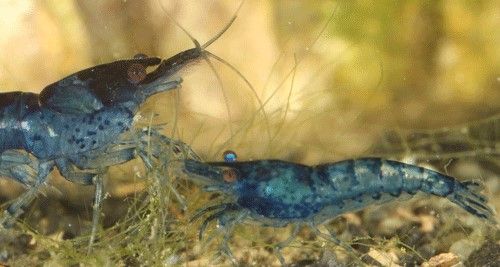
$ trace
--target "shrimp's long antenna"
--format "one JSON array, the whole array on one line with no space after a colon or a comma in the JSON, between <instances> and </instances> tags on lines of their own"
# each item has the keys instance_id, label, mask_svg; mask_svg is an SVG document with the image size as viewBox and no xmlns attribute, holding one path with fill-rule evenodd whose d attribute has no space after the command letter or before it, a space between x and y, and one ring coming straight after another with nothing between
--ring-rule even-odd
<instances>
[{"instance_id":1,"label":"shrimp's long antenna","mask_svg":"<svg viewBox=\"0 0 500 267\"><path fill-rule=\"evenodd\" d=\"M244 2L244 0L242 0L239 5L234 15L223 29L213 37L201 46L201 48L199 47L199 43L183 28L182 28L187 35L191 38L193 42L198 43L197 49L198 48L199 48L203 51L204 50L209 46L223 35L232 25L236 19L237 17L237 15L242 7Z\"/></svg>"},{"instance_id":2,"label":"shrimp's long antenna","mask_svg":"<svg viewBox=\"0 0 500 267\"><path fill-rule=\"evenodd\" d=\"M216 70L214 66L208 57L211 57L220 62L229 68L237 74L244 82L249 88L252 92L258 101L259 107L258 111L262 112L265 121L267 134L270 141L271 139L271 135L269 121L267 114L264 108L265 105L260 98L256 90L245 76L234 66L225 60L208 51L204 50L208 47L223 35L232 25L236 19L238 14L242 7L245 1L242 0L233 16L224 28L220 31L213 37L202 45L181 25L176 21L173 17L165 8L161 3L160 6L166 14L191 40L211 69L220 85L225 102L229 121L232 121L227 94L225 92L221 77ZM234 133L230 124L229 129L231 133L231 140L235 134Z\"/></svg>"},{"instance_id":3,"label":"shrimp's long antenna","mask_svg":"<svg viewBox=\"0 0 500 267\"><path fill-rule=\"evenodd\" d=\"M235 13L226 26L212 38L202 45L200 45L199 41L194 38L189 32L187 29L186 29L179 23L177 21L166 9L160 2L160 6L165 13L171 21L185 33L195 45L195 48L198 48L199 51L203 51L209 46L222 36L232 25L236 19L239 12L244 2L244 0L239 4L239 5Z\"/></svg>"},{"instance_id":4,"label":"shrimp's long antenna","mask_svg":"<svg viewBox=\"0 0 500 267\"><path fill-rule=\"evenodd\" d=\"M293 56L296 57L294 66L287 72L282 80L278 84L267 98L263 102L258 98L260 104L259 108L254 115L250 121L246 122L247 123L241 127L251 124L254 119L256 115L255 114L261 111L263 114L267 114L263 109L271 100L278 92L278 91L285 83L291 76L293 76L297 69L300 65L305 56L299 57ZM339 9L339 4L337 4L330 14L326 22L323 26L319 32L315 37L312 43L307 47L311 49L324 34L327 28L334 19L336 14ZM268 125L267 130L270 142L270 143L276 138L271 135ZM227 146L229 142L225 142L220 146ZM273 70L276 66L277 62L276 61L272 68ZM282 57L283 53L281 53L278 59ZM266 85L264 89L267 87L268 81L266 81ZM270 123L267 121L267 125ZM267 120L267 115L265 119ZM208 51L204 51L205 53Z\"/></svg>"}]
</instances>

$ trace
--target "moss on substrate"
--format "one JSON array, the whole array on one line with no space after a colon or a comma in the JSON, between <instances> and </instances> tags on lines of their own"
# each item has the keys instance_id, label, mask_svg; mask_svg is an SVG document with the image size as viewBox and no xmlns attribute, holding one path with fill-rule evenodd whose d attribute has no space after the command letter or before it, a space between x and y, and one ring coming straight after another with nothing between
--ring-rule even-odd
<instances>
[{"instance_id":1,"label":"moss on substrate","mask_svg":"<svg viewBox=\"0 0 500 267\"><path fill-rule=\"evenodd\" d=\"M29 225L35 225L38 230L30 229L28 224L20 224L7 235L2 235L3 244L8 244L1 252L2 260L13 266L31 264L43 261L48 264L71 265L80 263L86 266L117 265L139 266L143 265L214 264L213 258L217 253L221 239L219 234L210 244L198 240L199 222L189 223L189 219L195 210L221 200L224 196L202 192L199 187L183 179L176 179L177 171L172 169L159 169L143 180L145 191L130 196L125 200L106 199L105 203L112 206L104 209L105 214L123 204L125 213L120 214L118 221L106 223L106 228L99 231L99 238L93 247L92 257L88 257L86 250L90 225L90 209L83 220L73 220L82 209L75 213L74 206L51 198L40 197L36 205L28 211L26 219ZM376 265L388 258L401 265L421 264L438 254L451 251L460 256L462 261L473 264L489 263L482 256L496 257L494 249L498 240L498 231L457 207L447 200L434 197L430 200L417 195L413 200L392 202L379 207L372 207L356 213L339 217L321 229L334 233L337 237L353 247L359 254L349 256L340 248L317 237L307 229L302 229L299 238L283 251L287 262L300 265L309 262L346 264L355 260L352 267L362 263ZM272 247L289 234L290 228L277 229L266 227L242 225L237 227L230 245L240 264L257 266L278 264ZM494 186L496 180L495 173L486 171L481 164L475 161L459 161L447 169L452 173L458 170L464 173L482 173L489 190L491 204L499 202L498 186ZM164 183L170 182L186 199L188 207L185 212L173 197L172 192ZM217 232L215 224L210 224L205 237ZM79 221L81 225L68 228L66 223ZM228 259L221 258L220 264L229 264Z\"/></svg>"},{"instance_id":2,"label":"moss on substrate","mask_svg":"<svg viewBox=\"0 0 500 267\"><path fill-rule=\"evenodd\" d=\"M491 240L486 242L478 249L472 253L468 259L464 262L465 266L500 266L500 244L498 244L498 240L496 241Z\"/></svg>"}]
</instances>

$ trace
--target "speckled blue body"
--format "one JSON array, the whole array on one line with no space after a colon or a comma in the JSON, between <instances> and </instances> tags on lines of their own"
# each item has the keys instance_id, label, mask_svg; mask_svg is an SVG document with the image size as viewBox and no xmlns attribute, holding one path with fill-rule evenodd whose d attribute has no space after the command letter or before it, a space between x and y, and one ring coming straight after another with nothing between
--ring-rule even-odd
<instances>
[{"instance_id":1,"label":"speckled blue body","mask_svg":"<svg viewBox=\"0 0 500 267\"><path fill-rule=\"evenodd\" d=\"M226 162L213 162L205 163L193 160L185 160L183 170L191 179L204 185L203 190L210 192L216 192L225 196L222 203L207 206L198 210L190 221L207 215L200 227L199 238L201 239L205 230L210 222L216 220L224 235L221 246L221 251L235 261L228 244L235 226L242 223L255 223L266 226L283 227L291 224L293 230L291 236L273 247L282 265L286 264L280 250L290 244L298 234L299 226L305 225L310 227L318 236L342 246L347 250L352 252L352 248L344 245L333 236L321 232L317 226L344 213L359 210L373 204L380 204L398 198L403 194L412 195L418 192L422 192L445 197L475 216L495 222L493 212L487 205L487 199L478 192L478 184L471 182L461 182L453 178L425 168L399 162L377 158L366 158L309 166L278 160L262 160L243 162L237 162L225 158Z\"/></svg>"},{"instance_id":2,"label":"speckled blue body","mask_svg":"<svg viewBox=\"0 0 500 267\"><path fill-rule=\"evenodd\" d=\"M453 178L428 169L404 163L376 158L365 158L313 166L309 166L278 160L266 160L243 162L227 162L203 163L190 160L185 161L185 172L200 181L207 183L209 191L223 192L231 196L234 202L224 207L232 212L239 210L246 213L246 217L267 225L282 226L292 223L311 223L316 225L344 213L359 210L369 205L383 203L398 197L404 193L412 195L420 191L449 199L477 217L492 219L492 212L486 204L486 198L474 191L475 183L461 182ZM235 174L237 178L229 182L223 177L229 173Z\"/></svg>"},{"instance_id":3,"label":"speckled blue body","mask_svg":"<svg viewBox=\"0 0 500 267\"><path fill-rule=\"evenodd\" d=\"M31 153L40 160L49 160L67 156L77 163L76 155L81 156L90 151L94 152L101 151L106 148L106 144L112 143L119 138L121 134L129 130L132 124L133 116L132 111L122 107L107 108L87 114L66 114L57 112L50 109L41 107L34 101L29 105L24 105L23 100L27 98L32 98L36 99L37 95L19 92L17 102L3 108L8 111L2 114L6 117L16 113L19 117L8 123L7 127L0 129L0 135L2 142L0 148L0 152L9 149L22 149ZM78 166L82 168L87 168L95 166Z\"/></svg>"}]
</instances>

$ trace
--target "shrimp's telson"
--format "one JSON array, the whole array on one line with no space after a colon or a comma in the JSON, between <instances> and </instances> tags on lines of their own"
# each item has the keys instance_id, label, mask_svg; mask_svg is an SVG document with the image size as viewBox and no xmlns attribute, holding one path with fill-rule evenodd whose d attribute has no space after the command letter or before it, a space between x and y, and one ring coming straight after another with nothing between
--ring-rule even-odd
<instances>
[{"instance_id":1,"label":"shrimp's telson","mask_svg":"<svg viewBox=\"0 0 500 267\"><path fill-rule=\"evenodd\" d=\"M194 180L205 184L205 190L228 194L230 202L204 208L197 212L193 219L200 217L207 213L212 213L205 220L200 230L200 239L209 221L218 219L220 225L231 227L240 222L255 222L266 226L283 227L291 223L295 226L306 225L311 226L315 232L323 237L328 236L318 231L317 226L342 214L362 209L373 204L380 204L397 198L405 194L413 195L418 192L422 192L446 198L453 202L475 216L493 222L495 221L492 209L487 206L487 198L478 192L480 187L476 182L461 182L452 177L421 167L390 160L375 158L364 158L310 166L278 160L263 160L243 162L215 162L205 163L193 160L184 160L184 172ZM277 247L281 248L292 241L298 231L294 230L293 236ZM338 243L334 237L325 237ZM225 243L226 253L230 254ZM283 264L283 257L278 255Z\"/></svg>"}]
</instances>

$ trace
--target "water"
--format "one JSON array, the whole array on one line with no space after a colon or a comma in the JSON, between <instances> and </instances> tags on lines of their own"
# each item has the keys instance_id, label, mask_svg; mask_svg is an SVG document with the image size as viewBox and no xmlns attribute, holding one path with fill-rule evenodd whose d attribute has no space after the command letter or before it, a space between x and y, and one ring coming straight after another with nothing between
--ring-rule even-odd
<instances>
[{"instance_id":1,"label":"water","mask_svg":"<svg viewBox=\"0 0 500 267\"><path fill-rule=\"evenodd\" d=\"M486 184L492 204L499 208L498 123L488 119L499 113L500 75L498 8L493 0L470 4L438 1L428 5L419 2L391 1L368 2L318 1L313 4L299 1L246 1L231 29L210 47L210 51L232 63L253 85L255 93L231 70L218 63L214 64L223 81L219 83L211 69L204 62L191 67L184 73L184 87L177 93L168 93L153 100L144 108L142 124L148 124L151 113L158 113L154 123L166 122L165 133L176 136L187 142L206 160L222 160L222 152L228 149L236 151L239 160L269 158L277 158L312 164L375 154L410 161L450 173L460 179L479 179ZM171 22L158 2L123 1L79 2L9 2L1 3L0 49L5 52L0 65L0 87L2 91L20 90L38 92L45 86L73 72L92 65L131 57L138 53L166 57L194 46L184 33ZM180 211L166 190L151 189L151 182L130 177L130 168L141 167L139 162L112 169L108 179L104 227L112 226L94 252L98 260L86 263L118 262L134 264L175 261L207 263L215 249L214 245L202 250L196 238L198 224L187 224L189 217L196 208L205 205L210 197L182 180L178 185L190 204L187 212ZM464 263L484 241L491 230L460 212L450 204L433 198L400 202L343 217L326 226L343 240L362 243L358 249L379 263L388 257L400 265L423 262L442 252L453 252ZM51 189L28 213L25 222L43 235L20 229L37 238L36 246L21 242L17 231L12 237L20 246L0 245L1 258L13 264L34 261L73 263L85 261L84 248L88 227L92 190L68 183L56 176L51 182L61 193ZM202 44L229 22L239 2L205 0L188 3L181 1L162 1L162 6ZM241 227L236 233L233 245L237 258L254 265L276 263L274 256L263 249L288 231L254 227ZM289 262L331 262L342 258L331 244L320 247L321 240L311 239L303 232L302 243L297 242L283 252ZM13 198L12 184L0 179L2 200ZM41 257L42 252L54 249L54 244L64 247L54 251L56 256ZM109 244L114 244L114 254L106 254ZM147 199L147 205L133 199L138 196ZM63 236L70 237L73 242L61 244ZM264 115L255 94L264 104ZM131 237L118 242L123 235Z\"/></svg>"}]
</instances>

